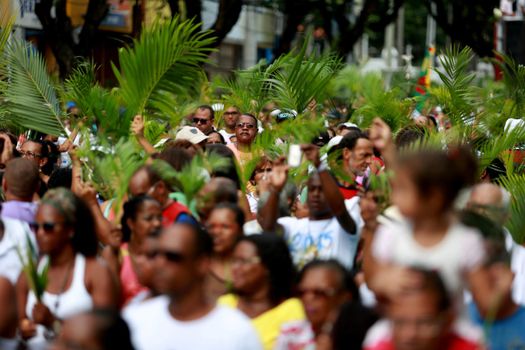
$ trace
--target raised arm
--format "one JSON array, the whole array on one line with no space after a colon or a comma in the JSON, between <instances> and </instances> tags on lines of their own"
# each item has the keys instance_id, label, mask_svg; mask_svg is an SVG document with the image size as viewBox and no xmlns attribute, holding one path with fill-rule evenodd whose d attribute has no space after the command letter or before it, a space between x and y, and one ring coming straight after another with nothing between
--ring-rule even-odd
<instances>
[{"instance_id":1,"label":"raised arm","mask_svg":"<svg viewBox=\"0 0 525 350\"><path fill-rule=\"evenodd\" d=\"M285 158L281 158L274 163L270 177L270 182L269 191L261 195L261 199L257 217L257 219L264 231L274 231L278 217L279 199L280 193L286 183L288 174L288 167Z\"/></svg>"},{"instance_id":2,"label":"raised arm","mask_svg":"<svg viewBox=\"0 0 525 350\"><path fill-rule=\"evenodd\" d=\"M131 125L131 129L132 133L136 136L137 140L142 147L146 152L146 153L150 155L155 153L156 151L154 147L148 142L144 135L144 130L145 126L143 117L140 115L136 115L133 120L133 121Z\"/></svg>"},{"instance_id":3,"label":"raised arm","mask_svg":"<svg viewBox=\"0 0 525 350\"><path fill-rule=\"evenodd\" d=\"M303 145L301 147L306 157L317 169L323 190L324 195L326 200L329 205L332 212L342 227L350 234L357 234L357 228L355 222L348 212L345 205L344 198L339 189L333 177L330 173L326 164L321 164L318 147L314 145Z\"/></svg>"}]
</instances>

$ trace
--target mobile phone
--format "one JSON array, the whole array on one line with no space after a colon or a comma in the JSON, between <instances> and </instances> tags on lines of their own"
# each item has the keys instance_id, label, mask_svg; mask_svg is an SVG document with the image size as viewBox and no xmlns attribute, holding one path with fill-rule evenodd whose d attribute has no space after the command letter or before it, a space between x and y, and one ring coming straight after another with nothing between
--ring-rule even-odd
<instances>
[{"instance_id":1,"label":"mobile phone","mask_svg":"<svg viewBox=\"0 0 525 350\"><path fill-rule=\"evenodd\" d=\"M288 165L291 167L299 167L301 163L302 159L302 152L299 144L292 144L289 146L288 161Z\"/></svg>"}]
</instances>

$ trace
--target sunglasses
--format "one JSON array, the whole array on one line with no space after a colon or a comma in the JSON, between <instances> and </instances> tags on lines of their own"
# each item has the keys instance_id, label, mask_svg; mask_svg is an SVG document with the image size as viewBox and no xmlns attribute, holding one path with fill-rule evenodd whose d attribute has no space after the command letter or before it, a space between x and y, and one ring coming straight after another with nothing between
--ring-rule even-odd
<instances>
[{"instance_id":1,"label":"sunglasses","mask_svg":"<svg viewBox=\"0 0 525 350\"><path fill-rule=\"evenodd\" d=\"M175 263L182 263L186 258L184 255L179 252L170 251L166 250L156 250L158 251L148 252L147 257L151 259L160 256L164 257L167 261Z\"/></svg>"},{"instance_id":2,"label":"sunglasses","mask_svg":"<svg viewBox=\"0 0 525 350\"><path fill-rule=\"evenodd\" d=\"M40 228L44 230L43 231L47 233L54 232L56 227L60 224L58 223L48 222L40 223L34 222L29 224L30 228L35 232L37 232Z\"/></svg>"},{"instance_id":3,"label":"sunglasses","mask_svg":"<svg viewBox=\"0 0 525 350\"><path fill-rule=\"evenodd\" d=\"M30 158L28 159L39 158L43 156L41 154L37 154L33 152L29 151L19 151L19 152L23 158Z\"/></svg>"},{"instance_id":4,"label":"sunglasses","mask_svg":"<svg viewBox=\"0 0 525 350\"><path fill-rule=\"evenodd\" d=\"M248 123L238 123L237 126L238 128L242 128L240 129L247 127L245 128L252 129L256 127L252 124Z\"/></svg>"},{"instance_id":5,"label":"sunglasses","mask_svg":"<svg viewBox=\"0 0 525 350\"><path fill-rule=\"evenodd\" d=\"M306 289L300 289L298 290L298 294L301 298L307 294L311 293L314 297L319 298L329 298L335 296L337 293L337 291L333 289L309 288L311 289L304 288Z\"/></svg>"},{"instance_id":6,"label":"sunglasses","mask_svg":"<svg viewBox=\"0 0 525 350\"><path fill-rule=\"evenodd\" d=\"M236 111L227 111L222 114L224 115L237 115L240 113Z\"/></svg>"},{"instance_id":7,"label":"sunglasses","mask_svg":"<svg viewBox=\"0 0 525 350\"><path fill-rule=\"evenodd\" d=\"M209 122L209 120L208 119L194 118L192 120L194 124L205 124Z\"/></svg>"}]
</instances>

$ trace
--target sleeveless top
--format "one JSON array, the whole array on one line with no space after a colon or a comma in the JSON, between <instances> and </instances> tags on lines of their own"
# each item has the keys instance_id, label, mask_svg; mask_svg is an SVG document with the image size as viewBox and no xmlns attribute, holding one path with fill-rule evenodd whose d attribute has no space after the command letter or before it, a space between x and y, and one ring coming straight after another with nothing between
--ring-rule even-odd
<instances>
[{"instance_id":1,"label":"sleeveless top","mask_svg":"<svg viewBox=\"0 0 525 350\"><path fill-rule=\"evenodd\" d=\"M91 310L93 307L93 300L84 283L86 266L86 260L84 256L77 253L75 257L72 282L67 290L60 294L53 294L45 291L42 297L43 304L47 306L52 314L59 319L65 319L79 313ZM46 341L44 337L44 333L45 327L41 325L37 325L37 335L30 340L28 345L33 349L41 349L45 345ZM32 312L33 308L36 303L36 298L33 292L29 291L25 310L27 318L32 319ZM39 269L43 267L44 258L39 265Z\"/></svg>"},{"instance_id":2,"label":"sleeveless top","mask_svg":"<svg viewBox=\"0 0 525 350\"><path fill-rule=\"evenodd\" d=\"M132 299L137 295L142 292L149 290L140 284L137 276L133 268L131 258L129 251L128 242L121 245L120 251L121 259L120 279L123 305L125 305Z\"/></svg>"}]
</instances>

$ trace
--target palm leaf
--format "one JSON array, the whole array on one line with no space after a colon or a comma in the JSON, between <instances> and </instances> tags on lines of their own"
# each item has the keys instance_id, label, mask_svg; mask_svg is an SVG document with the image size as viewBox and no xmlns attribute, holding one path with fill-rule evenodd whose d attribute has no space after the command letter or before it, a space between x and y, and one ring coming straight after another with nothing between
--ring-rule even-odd
<instances>
[{"instance_id":1,"label":"palm leaf","mask_svg":"<svg viewBox=\"0 0 525 350\"><path fill-rule=\"evenodd\" d=\"M29 286L38 301L41 301L48 282L48 276L49 262L48 260L40 270L38 267L38 253L27 233L25 234L26 244L25 250L18 246L16 251L19 258Z\"/></svg>"},{"instance_id":2,"label":"palm leaf","mask_svg":"<svg viewBox=\"0 0 525 350\"><path fill-rule=\"evenodd\" d=\"M509 230L516 242L523 243L525 238L525 175L512 174L500 179L501 185L507 189L512 196L510 218L506 226Z\"/></svg>"},{"instance_id":3,"label":"palm leaf","mask_svg":"<svg viewBox=\"0 0 525 350\"><path fill-rule=\"evenodd\" d=\"M120 85L120 94L126 105L129 117L142 112L152 107L152 103L161 99L160 91L165 91L175 94L185 95L192 91L198 91L199 87L194 85L199 79L202 69L201 65L206 62L211 49L209 48L214 39L209 37L210 31L199 31L200 24L195 24L191 21L182 21L176 17L170 21L153 25L151 29L145 29L140 38L134 41L132 47L122 49L119 53L119 59L120 71L113 65L114 72Z\"/></svg>"},{"instance_id":4,"label":"palm leaf","mask_svg":"<svg viewBox=\"0 0 525 350\"><path fill-rule=\"evenodd\" d=\"M503 60L492 60L502 69L503 75L504 92L507 100L512 103L512 107L507 115L507 118L516 117L523 117L525 110L525 66L520 64L509 56L500 54L499 55Z\"/></svg>"},{"instance_id":5,"label":"palm leaf","mask_svg":"<svg viewBox=\"0 0 525 350\"><path fill-rule=\"evenodd\" d=\"M61 120L62 114L59 101L57 97L56 92L47 73L44 58L35 50L31 48L28 44L20 42L14 42L7 47L6 54L7 63L9 67L9 76L10 78L6 95L8 104L7 109L14 123L26 128L53 135L59 135L63 133L64 128Z\"/></svg>"}]
</instances>

